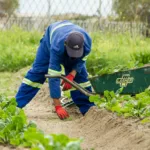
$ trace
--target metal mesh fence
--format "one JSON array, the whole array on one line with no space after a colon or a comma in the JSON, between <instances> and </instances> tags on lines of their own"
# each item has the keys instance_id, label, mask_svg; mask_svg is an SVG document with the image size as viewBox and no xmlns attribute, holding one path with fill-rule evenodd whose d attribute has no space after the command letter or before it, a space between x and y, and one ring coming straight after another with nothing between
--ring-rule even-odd
<instances>
[{"instance_id":1,"label":"metal mesh fence","mask_svg":"<svg viewBox=\"0 0 150 150\"><path fill-rule=\"evenodd\" d=\"M138 33L143 34L147 34L150 27L150 4L149 0L125 0L127 1L121 0L41 0L0 0L0 29L8 29L15 25L27 30L37 30L42 31L50 24L57 21L62 20L70 20L75 23L81 26L90 32L100 31L123 32Z\"/></svg>"}]
</instances>

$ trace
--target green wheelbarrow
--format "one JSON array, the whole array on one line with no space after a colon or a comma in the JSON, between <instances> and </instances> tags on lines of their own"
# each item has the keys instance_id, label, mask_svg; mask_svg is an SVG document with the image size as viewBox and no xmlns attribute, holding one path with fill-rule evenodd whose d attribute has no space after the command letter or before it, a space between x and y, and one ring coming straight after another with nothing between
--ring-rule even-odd
<instances>
[{"instance_id":1,"label":"green wheelbarrow","mask_svg":"<svg viewBox=\"0 0 150 150\"><path fill-rule=\"evenodd\" d=\"M150 87L150 64L147 65L147 66L139 68L129 70L125 71L117 72L110 74L103 75L90 78L89 79L95 92L99 94L103 94L105 90L112 91L116 91L120 88L123 88L123 90L121 94L129 94L134 95L138 93L143 92L146 88Z\"/></svg>"},{"instance_id":2,"label":"green wheelbarrow","mask_svg":"<svg viewBox=\"0 0 150 150\"><path fill-rule=\"evenodd\" d=\"M150 64L147 64L149 65L143 67L129 70L125 71L116 72L111 74L99 75L89 78L89 80L91 83L92 87L94 90L94 92L90 92L82 87L77 83L75 82L71 82L63 75L51 76L53 75L45 75L46 78L60 78L71 84L72 86L84 94L88 96L94 95L96 94L103 95L105 90L112 91L116 91L120 88L123 88L123 90L121 94L127 94L134 95L138 93L143 92L146 88L150 87Z\"/></svg>"}]
</instances>

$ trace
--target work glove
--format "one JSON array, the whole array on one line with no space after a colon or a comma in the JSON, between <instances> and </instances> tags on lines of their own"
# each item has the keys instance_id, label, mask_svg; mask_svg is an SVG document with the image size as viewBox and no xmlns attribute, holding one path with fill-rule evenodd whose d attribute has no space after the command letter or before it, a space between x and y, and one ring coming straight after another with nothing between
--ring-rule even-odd
<instances>
[{"instance_id":1,"label":"work glove","mask_svg":"<svg viewBox=\"0 0 150 150\"><path fill-rule=\"evenodd\" d=\"M62 84L63 88L62 90L64 91L72 88L72 85L71 85L67 82L63 80L61 86ZM72 82L73 82L73 81L75 77L76 76L71 75L73 74L69 74L65 77L68 79Z\"/></svg>"},{"instance_id":2,"label":"work glove","mask_svg":"<svg viewBox=\"0 0 150 150\"><path fill-rule=\"evenodd\" d=\"M59 118L63 120L64 119L68 118L69 116L69 115L65 109L60 105L59 106L55 106L55 110Z\"/></svg>"}]
</instances>

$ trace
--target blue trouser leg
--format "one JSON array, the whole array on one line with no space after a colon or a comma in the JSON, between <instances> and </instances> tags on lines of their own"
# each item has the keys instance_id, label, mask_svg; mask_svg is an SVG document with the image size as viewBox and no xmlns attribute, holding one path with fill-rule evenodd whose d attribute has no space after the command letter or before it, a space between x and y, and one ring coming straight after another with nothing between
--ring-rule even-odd
<instances>
[{"instance_id":1,"label":"blue trouser leg","mask_svg":"<svg viewBox=\"0 0 150 150\"><path fill-rule=\"evenodd\" d=\"M44 83L45 79L44 75L48 72L49 58L49 54L47 46L45 41L43 40L42 39L38 49L35 60L34 61L32 68L29 70L25 77L24 78L31 82L26 83L22 83L16 95L16 100L18 105L17 106L21 108L23 107L30 102L33 97L35 96L39 89L39 87L36 87L36 84L32 85L34 84L32 83L37 83L37 84L42 85Z\"/></svg>"},{"instance_id":2,"label":"blue trouser leg","mask_svg":"<svg viewBox=\"0 0 150 150\"><path fill-rule=\"evenodd\" d=\"M93 103L89 101L89 97L85 95L78 90L74 90L70 92L72 99L77 106L78 106L80 111L83 115L88 111L90 107L94 106L94 103ZM76 76L74 80L75 81L80 84L80 83L84 83L88 81L87 76L88 76L85 66L81 71L81 72L76 74ZM91 86L85 88L90 91L91 91ZM66 70L66 74L67 74L72 70Z\"/></svg>"},{"instance_id":3,"label":"blue trouser leg","mask_svg":"<svg viewBox=\"0 0 150 150\"><path fill-rule=\"evenodd\" d=\"M80 112L84 115L89 109L90 107L94 106L94 103L93 103L89 101L89 97L81 93L80 91L76 90L75 91L71 91L71 96L74 102L79 108ZM90 91L91 91L91 87L87 87L86 89Z\"/></svg>"}]
</instances>

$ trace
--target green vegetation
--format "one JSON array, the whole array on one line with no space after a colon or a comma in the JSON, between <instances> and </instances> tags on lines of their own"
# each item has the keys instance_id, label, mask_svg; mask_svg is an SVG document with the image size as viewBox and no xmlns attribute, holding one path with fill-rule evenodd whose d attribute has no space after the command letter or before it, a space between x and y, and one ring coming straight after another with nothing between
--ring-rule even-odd
<instances>
[{"instance_id":1,"label":"green vegetation","mask_svg":"<svg viewBox=\"0 0 150 150\"><path fill-rule=\"evenodd\" d=\"M90 97L90 101L95 103L99 108L105 108L110 111L117 113L118 115L122 115L126 117L136 117L140 118L144 122L150 122L150 89L147 89L143 92L139 94L137 94L133 97L132 97L129 95L120 95L120 92L124 89L119 89L115 94L114 91L105 91L104 93L104 97L101 98L99 95L93 96Z\"/></svg>"},{"instance_id":2,"label":"green vegetation","mask_svg":"<svg viewBox=\"0 0 150 150\"><path fill-rule=\"evenodd\" d=\"M92 36L93 43L92 52L88 58L87 63L87 67L88 71L91 75L95 75L99 74L99 75L112 73L115 72L143 66L145 64L150 63L150 39L142 37L143 36L132 37L128 34L115 34L107 33L103 34L102 32L98 33L93 33Z\"/></svg>"},{"instance_id":3,"label":"green vegetation","mask_svg":"<svg viewBox=\"0 0 150 150\"><path fill-rule=\"evenodd\" d=\"M92 48L92 52L89 56L87 62L87 69L91 75L111 73L114 72L142 66L147 63L150 63L150 39L138 36L136 37L132 37L128 34L118 34L104 33L101 32L97 33L93 33L91 34L93 42ZM0 72L5 71L16 71L27 66L31 65L34 60L37 48L39 44L39 41L43 34L36 32L28 32L23 30L16 27L13 27L12 29L5 31L0 31Z\"/></svg>"},{"instance_id":4,"label":"green vegetation","mask_svg":"<svg viewBox=\"0 0 150 150\"><path fill-rule=\"evenodd\" d=\"M5 71L16 71L26 66L31 65L32 61L33 62L38 44L41 37L41 34L37 32L28 32L16 27L13 27L12 29L5 31L0 31L0 68L0 72Z\"/></svg>"},{"instance_id":5,"label":"green vegetation","mask_svg":"<svg viewBox=\"0 0 150 150\"><path fill-rule=\"evenodd\" d=\"M28 123L25 115L23 110L16 107L16 101L13 97L13 99L9 99L4 96L0 95L0 144L10 144L14 146L19 146L23 147L32 148L32 150L39 150L43 149L50 150L81 150L80 146L81 140L71 139L64 135L63 134L57 135L51 134L53 135L45 135L42 131L37 128L35 123L31 122Z\"/></svg>"},{"instance_id":6,"label":"green vegetation","mask_svg":"<svg viewBox=\"0 0 150 150\"><path fill-rule=\"evenodd\" d=\"M5 93L6 96L13 97L16 93L16 91L20 85L27 71L29 70L30 66L24 68L20 70L18 70L20 71L15 73L13 72L0 72L0 85L1 89L0 91L0 95L4 93Z\"/></svg>"}]
</instances>

